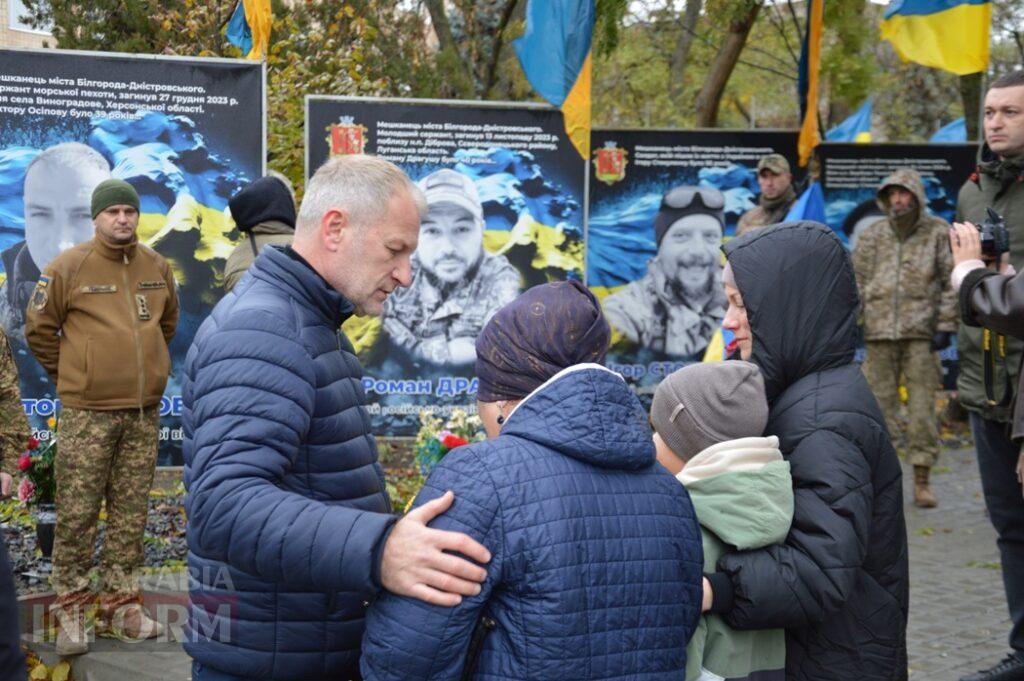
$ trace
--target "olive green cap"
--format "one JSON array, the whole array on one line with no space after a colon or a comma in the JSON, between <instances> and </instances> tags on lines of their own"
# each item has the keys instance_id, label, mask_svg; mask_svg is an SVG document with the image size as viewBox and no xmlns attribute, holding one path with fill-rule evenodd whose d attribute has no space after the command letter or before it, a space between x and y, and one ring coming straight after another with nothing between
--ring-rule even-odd
<instances>
[{"instance_id":1,"label":"olive green cap","mask_svg":"<svg viewBox=\"0 0 1024 681\"><path fill-rule=\"evenodd\" d=\"M107 179L102 182L94 189L91 200L91 211L93 219L102 211L114 205L129 205L139 211L140 201L138 193L129 183L119 179Z\"/></svg>"}]
</instances>

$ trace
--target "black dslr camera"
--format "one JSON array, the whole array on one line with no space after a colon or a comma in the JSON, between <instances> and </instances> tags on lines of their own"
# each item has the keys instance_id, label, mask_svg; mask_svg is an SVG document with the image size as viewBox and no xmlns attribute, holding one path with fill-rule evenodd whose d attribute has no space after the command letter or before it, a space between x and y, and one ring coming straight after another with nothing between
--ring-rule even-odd
<instances>
[{"instance_id":1,"label":"black dslr camera","mask_svg":"<svg viewBox=\"0 0 1024 681\"><path fill-rule=\"evenodd\" d=\"M976 229L979 230L983 256L993 259L998 259L1005 253L1009 252L1010 248L1009 234L1003 218L990 207L986 209L988 218L986 221L976 224Z\"/></svg>"}]
</instances>

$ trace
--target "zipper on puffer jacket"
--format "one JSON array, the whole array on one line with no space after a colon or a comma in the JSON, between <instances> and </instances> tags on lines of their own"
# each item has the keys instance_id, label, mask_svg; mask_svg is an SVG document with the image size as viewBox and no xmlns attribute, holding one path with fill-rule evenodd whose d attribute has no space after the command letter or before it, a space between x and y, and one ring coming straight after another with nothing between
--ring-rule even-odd
<instances>
[{"instance_id":1,"label":"zipper on puffer jacket","mask_svg":"<svg viewBox=\"0 0 1024 681\"><path fill-rule=\"evenodd\" d=\"M486 637L497 626L497 622L492 618L485 614L480 617L475 626L470 640L465 663L460 679L462 681L470 681L475 675L476 670Z\"/></svg>"}]
</instances>

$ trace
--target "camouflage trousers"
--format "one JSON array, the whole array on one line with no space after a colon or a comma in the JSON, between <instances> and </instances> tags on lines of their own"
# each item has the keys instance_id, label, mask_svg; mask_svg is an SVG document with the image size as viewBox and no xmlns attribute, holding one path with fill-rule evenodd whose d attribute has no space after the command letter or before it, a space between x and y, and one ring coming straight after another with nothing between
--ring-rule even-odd
<instances>
[{"instance_id":1,"label":"camouflage trousers","mask_svg":"<svg viewBox=\"0 0 1024 681\"><path fill-rule=\"evenodd\" d=\"M149 493L154 479L158 443L159 405L142 410L134 409L104 411L63 408L60 416L58 453L55 460L57 517L54 543L52 584L60 602L79 602L90 590L90 573L101 504L106 502L106 527L100 574L100 590L109 594L134 595L138 593L137 571L143 564L143 538L147 517Z\"/></svg>"},{"instance_id":2,"label":"camouflage trousers","mask_svg":"<svg viewBox=\"0 0 1024 681\"><path fill-rule=\"evenodd\" d=\"M939 451L935 409L935 392L940 388L941 372L937 355L930 350L930 341L915 339L895 341L867 341L863 371L884 414L890 434L895 437L900 431L897 417L900 405L899 387L902 381L908 392L907 445L907 461L910 465L931 467L936 463Z\"/></svg>"}]
</instances>

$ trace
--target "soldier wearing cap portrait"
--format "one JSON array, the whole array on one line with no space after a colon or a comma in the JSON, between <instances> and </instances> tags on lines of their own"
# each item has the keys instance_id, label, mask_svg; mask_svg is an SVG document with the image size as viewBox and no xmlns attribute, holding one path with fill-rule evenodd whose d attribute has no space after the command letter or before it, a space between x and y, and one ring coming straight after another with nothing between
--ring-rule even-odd
<instances>
[{"instance_id":1,"label":"soldier wearing cap portrait","mask_svg":"<svg viewBox=\"0 0 1024 681\"><path fill-rule=\"evenodd\" d=\"M702 354L719 328L725 313L726 301L720 282L721 270L720 246L724 229L724 196L714 188L681 186L670 190L664 195L654 226L658 253L648 261L646 275L605 298L604 311L609 323L630 342L663 355L682 358Z\"/></svg>"},{"instance_id":2,"label":"soldier wearing cap portrait","mask_svg":"<svg viewBox=\"0 0 1024 681\"><path fill-rule=\"evenodd\" d=\"M736 237L757 228L782 222L797 199L796 193L792 185L793 178L788 160L780 154L772 153L760 159L757 166L757 178L761 192L758 205L741 216L736 229Z\"/></svg>"},{"instance_id":3,"label":"soldier wearing cap portrait","mask_svg":"<svg viewBox=\"0 0 1024 681\"><path fill-rule=\"evenodd\" d=\"M137 576L143 560L143 536L156 462L160 403L170 371L169 345L179 316L174 277L166 260L138 241L139 196L133 187L124 181L112 179L101 182L92 193L91 208L95 237L58 254L45 268L28 303L25 333L29 347L56 384L61 403L59 452L55 462L57 519L55 532L53 585L57 595L52 614L58 626L56 650L61 656L87 652L86 611L95 602L90 574L100 506L105 503L107 519L100 570L99 605L96 626L126 638L143 639L159 635L164 629L144 611Z\"/></svg>"},{"instance_id":4,"label":"soldier wearing cap portrait","mask_svg":"<svg viewBox=\"0 0 1024 681\"><path fill-rule=\"evenodd\" d=\"M483 247L484 221L482 204L473 180L453 170L442 169L428 175L417 183L427 199L428 213L421 223L418 246L412 261L413 281L409 288L395 290L386 301L383 317L383 327L394 344L407 352L413 361L448 366L471 365L475 360L475 341L482 328L499 309L516 298L521 289L520 274L505 256L488 254Z\"/></svg>"}]
</instances>

